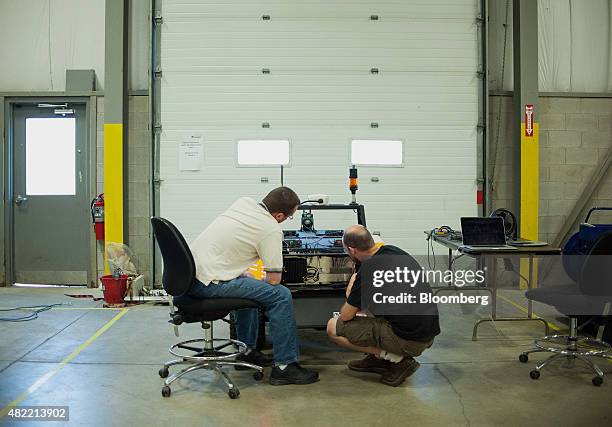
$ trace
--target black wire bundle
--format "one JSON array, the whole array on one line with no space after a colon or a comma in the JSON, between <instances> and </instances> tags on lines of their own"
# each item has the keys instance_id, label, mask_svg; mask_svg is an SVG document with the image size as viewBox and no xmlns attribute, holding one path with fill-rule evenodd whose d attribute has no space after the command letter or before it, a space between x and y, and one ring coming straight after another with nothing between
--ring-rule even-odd
<instances>
[{"instance_id":1,"label":"black wire bundle","mask_svg":"<svg viewBox=\"0 0 612 427\"><path fill-rule=\"evenodd\" d=\"M55 304L31 306L18 307L6 309L0 309L1 312L7 312L25 310L33 310L28 314L18 317L9 318L1 317L0 321L15 322L22 322L34 320L37 318L39 313L50 310L54 307L63 305L60 303Z\"/></svg>"}]
</instances>

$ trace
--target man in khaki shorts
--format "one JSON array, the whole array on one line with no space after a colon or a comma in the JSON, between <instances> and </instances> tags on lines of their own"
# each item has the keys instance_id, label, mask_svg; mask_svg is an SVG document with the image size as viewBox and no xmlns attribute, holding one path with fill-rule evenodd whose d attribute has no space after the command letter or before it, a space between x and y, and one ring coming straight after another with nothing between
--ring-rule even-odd
<instances>
[{"instance_id":1,"label":"man in khaki shorts","mask_svg":"<svg viewBox=\"0 0 612 427\"><path fill-rule=\"evenodd\" d=\"M392 386L398 386L418 369L419 363L413 359L432 345L435 336L440 333L438 313L436 308L434 314L404 315L369 317L361 315L362 304L361 299L361 276L359 268L349 282L346 292L346 301L342 307L339 315L328 320L327 331L331 340L342 347L367 354L363 360L351 361L348 365L349 369L362 372L373 372L382 374L380 382ZM420 268L415 260L399 248L389 245L377 247L369 231L361 225L355 225L344 230L343 243L346 252L358 266L369 258L385 255L400 255L409 257L415 268ZM372 286L365 282L362 286Z\"/></svg>"}]
</instances>

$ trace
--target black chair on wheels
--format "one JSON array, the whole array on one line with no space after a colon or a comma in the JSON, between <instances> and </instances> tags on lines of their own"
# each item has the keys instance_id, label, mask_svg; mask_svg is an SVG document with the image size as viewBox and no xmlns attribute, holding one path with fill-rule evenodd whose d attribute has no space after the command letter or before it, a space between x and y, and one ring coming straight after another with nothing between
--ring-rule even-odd
<instances>
[{"instance_id":1,"label":"black chair on wheels","mask_svg":"<svg viewBox=\"0 0 612 427\"><path fill-rule=\"evenodd\" d=\"M171 222L163 218L153 217L151 221L154 234L160 249L164 264L162 281L164 289L170 297L170 321L174 326L175 334L178 338L178 324L201 322L205 338L183 341L171 346L168 351L178 358L164 364L159 371L159 376L166 379L162 391L163 397L169 397L171 393L170 385L177 379L190 372L201 369L215 370L223 379L228 388L228 396L234 400L241 394L228 375L221 368L225 366L239 366L255 370L253 377L258 381L263 378L263 367L248 363L236 361L235 357L244 353L247 349L245 344L235 339L214 339L213 334L213 321L223 319L233 310L248 308L261 309L260 305L253 300L237 298L218 298L198 299L185 295L195 280L196 269L192 254L182 235ZM185 364L189 366L169 376L169 370L171 366ZM236 346L238 351L226 352L221 350L232 345ZM185 350L192 354L186 354Z\"/></svg>"},{"instance_id":2,"label":"black chair on wheels","mask_svg":"<svg viewBox=\"0 0 612 427\"><path fill-rule=\"evenodd\" d=\"M582 360L596 373L591 382L596 386L603 384L604 372L588 357L598 357L612 360L611 345L601 340L579 335L578 319L579 315L601 315L604 320L609 313L612 301L612 232L608 232L598 239L583 260L578 283L530 289L526 293L526 297L531 300L554 306L558 311L567 315L570 320L569 335L551 335L536 339L534 348L524 352L519 357L520 362L524 363L528 362L528 354L538 352L548 352L554 354L536 365L530 373L531 379L538 379L540 375L540 370L552 362L562 358L572 362L576 359Z\"/></svg>"}]
</instances>

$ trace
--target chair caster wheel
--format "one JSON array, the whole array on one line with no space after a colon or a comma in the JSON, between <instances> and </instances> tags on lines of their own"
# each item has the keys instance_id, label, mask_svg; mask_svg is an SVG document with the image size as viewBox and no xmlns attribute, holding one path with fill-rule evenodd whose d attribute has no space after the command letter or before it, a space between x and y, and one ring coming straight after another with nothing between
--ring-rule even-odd
<instances>
[{"instance_id":1,"label":"chair caster wheel","mask_svg":"<svg viewBox=\"0 0 612 427\"><path fill-rule=\"evenodd\" d=\"M162 389L162 396L165 397L169 397L171 394L171 390L169 386L164 386Z\"/></svg>"},{"instance_id":2,"label":"chair caster wheel","mask_svg":"<svg viewBox=\"0 0 612 427\"><path fill-rule=\"evenodd\" d=\"M236 399L239 397L240 393L238 389L234 388L228 391L228 396L232 399Z\"/></svg>"},{"instance_id":3,"label":"chair caster wheel","mask_svg":"<svg viewBox=\"0 0 612 427\"><path fill-rule=\"evenodd\" d=\"M167 378L169 375L169 369L166 367L162 367L158 372L159 376L162 378Z\"/></svg>"},{"instance_id":4,"label":"chair caster wheel","mask_svg":"<svg viewBox=\"0 0 612 427\"><path fill-rule=\"evenodd\" d=\"M253 376L254 380L259 381L261 381L263 378L263 372L257 371L253 373Z\"/></svg>"},{"instance_id":5,"label":"chair caster wheel","mask_svg":"<svg viewBox=\"0 0 612 427\"><path fill-rule=\"evenodd\" d=\"M528 361L528 355L526 354L523 354L519 355L519 361L522 363L527 363Z\"/></svg>"},{"instance_id":6,"label":"chair caster wheel","mask_svg":"<svg viewBox=\"0 0 612 427\"><path fill-rule=\"evenodd\" d=\"M597 376L592 379L593 386L601 386L603 383L604 382L603 377Z\"/></svg>"},{"instance_id":7,"label":"chair caster wheel","mask_svg":"<svg viewBox=\"0 0 612 427\"><path fill-rule=\"evenodd\" d=\"M535 380L539 378L540 376L540 372L537 370L532 370L529 375L530 375L531 378Z\"/></svg>"}]
</instances>

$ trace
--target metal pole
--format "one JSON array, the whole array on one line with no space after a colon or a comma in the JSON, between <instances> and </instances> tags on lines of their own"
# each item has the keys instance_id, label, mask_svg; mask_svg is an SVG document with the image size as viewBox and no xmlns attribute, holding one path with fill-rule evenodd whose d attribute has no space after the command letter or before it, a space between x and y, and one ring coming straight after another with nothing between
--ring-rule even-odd
<instances>
[{"instance_id":1,"label":"metal pole","mask_svg":"<svg viewBox=\"0 0 612 427\"><path fill-rule=\"evenodd\" d=\"M530 0L513 0L513 50L514 72L513 119L512 117L515 175L515 204L519 225L519 236L533 241L538 239L539 172L539 147L538 140L539 126L537 119L539 114L538 107L538 23L537 2Z\"/></svg>"},{"instance_id":2,"label":"metal pole","mask_svg":"<svg viewBox=\"0 0 612 427\"><path fill-rule=\"evenodd\" d=\"M105 200L105 243L114 242L123 243L127 234L127 217L124 212L124 205L127 199L127 165L126 122L127 102L128 48L127 44L128 40L127 34L129 11L129 2L125 0L106 0L105 11L105 80L104 94L105 109L104 138L104 178Z\"/></svg>"}]
</instances>

